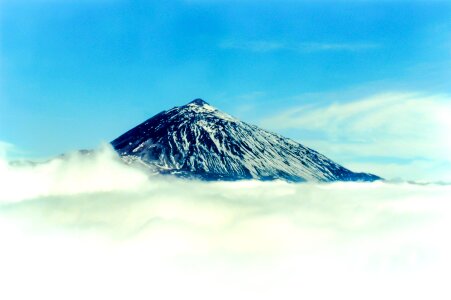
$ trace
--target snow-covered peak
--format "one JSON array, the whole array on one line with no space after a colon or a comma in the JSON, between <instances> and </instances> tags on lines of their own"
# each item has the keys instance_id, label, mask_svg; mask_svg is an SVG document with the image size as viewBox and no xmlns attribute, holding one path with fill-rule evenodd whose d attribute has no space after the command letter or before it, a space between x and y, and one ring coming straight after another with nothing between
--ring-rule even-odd
<instances>
[{"instance_id":1,"label":"snow-covered peak","mask_svg":"<svg viewBox=\"0 0 451 300\"><path fill-rule=\"evenodd\" d=\"M188 104L193 105L197 105L201 106L206 105L210 105L207 102L200 98L196 98L198 99L195 99Z\"/></svg>"},{"instance_id":2,"label":"snow-covered peak","mask_svg":"<svg viewBox=\"0 0 451 300\"><path fill-rule=\"evenodd\" d=\"M132 162L147 166L154 172L185 177L192 177L207 180L224 180L257 179L262 180L283 179L291 181L334 181L338 180L349 181L369 181L381 179L374 175L363 173L355 173L332 161L323 155L294 141L241 121L217 109L201 99L196 99L186 104L160 113L151 118L122 135L111 143L126 162Z\"/></svg>"},{"instance_id":3,"label":"snow-covered peak","mask_svg":"<svg viewBox=\"0 0 451 300\"><path fill-rule=\"evenodd\" d=\"M209 104L205 101L199 98L192 101L185 105L173 108L169 111L176 111L180 115L181 115L185 118L194 118L198 120L200 118L216 118L232 122L239 122L239 120Z\"/></svg>"}]
</instances>

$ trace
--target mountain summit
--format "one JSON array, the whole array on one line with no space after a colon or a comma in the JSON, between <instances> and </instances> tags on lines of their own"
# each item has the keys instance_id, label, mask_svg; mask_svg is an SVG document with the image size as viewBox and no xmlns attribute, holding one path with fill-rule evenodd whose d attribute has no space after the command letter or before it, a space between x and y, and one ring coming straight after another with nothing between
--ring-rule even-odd
<instances>
[{"instance_id":1,"label":"mountain summit","mask_svg":"<svg viewBox=\"0 0 451 300\"><path fill-rule=\"evenodd\" d=\"M195 99L188 104L193 104L202 106L205 105L210 105L207 102L202 99L198 98L196 99Z\"/></svg>"},{"instance_id":2,"label":"mountain summit","mask_svg":"<svg viewBox=\"0 0 451 300\"><path fill-rule=\"evenodd\" d=\"M332 161L323 155L292 140L241 121L217 109L201 99L196 99L186 104L160 113L151 118L120 136L111 142L124 161L131 163L141 163L155 173L176 175L181 177L196 178L204 180L233 180L250 179L267 180L282 179L290 181L374 181L382 178L371 174L363 173L355 173Z\"/></svg>"}]
</instances>

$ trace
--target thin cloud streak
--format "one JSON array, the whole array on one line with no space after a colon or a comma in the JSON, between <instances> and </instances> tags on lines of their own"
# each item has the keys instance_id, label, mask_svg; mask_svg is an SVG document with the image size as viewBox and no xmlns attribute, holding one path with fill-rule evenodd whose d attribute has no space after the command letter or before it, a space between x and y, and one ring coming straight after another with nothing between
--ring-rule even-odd
<instances>
[{"instance_id":1,"label":"thin cloud streak","mask_svg":"<svg viewBox=\"0 0 451 300\"><path fill-rule=\"evenodd\" d=\"M273 41L258 40L250 41L246 41L226 40L219 44L219 47L225 49L231 49L248 51L253 52L271 52L284 50L288 51L311 52L334 51L359 51L375 49L382 47L378 44L374 43L333 43L308 42L302 43L292 43Z\"/></svg>"}]
</instances>

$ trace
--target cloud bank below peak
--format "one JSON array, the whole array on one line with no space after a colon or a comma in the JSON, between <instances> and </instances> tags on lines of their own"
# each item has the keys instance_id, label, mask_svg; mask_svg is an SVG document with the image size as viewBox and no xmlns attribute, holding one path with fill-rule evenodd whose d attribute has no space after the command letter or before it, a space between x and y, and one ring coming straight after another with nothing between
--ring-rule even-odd
<instances>
[{"instance_id":1,"label":"cloud bank below peak","mask_svg":"<svg viewBox=\"0 0 451 300\"><path fill-rule=\"evenodd\" d=\"M330 299L343 294L349 299L423 299L431 294L434 299L449 299L448 279L450 267L449 254L451 242L449 235L451 186L373 183L292 184L278 181L205 182L146 176L141 172L120 163L111 148L104 147L91 156L74 153L69 157L37 165L11 165L0 169L0 240L2 247L0 262L1 299L31 299L38 293L46 294L46 299L146 299L153 298L176 299L184 298L209 299Z\"/></svg>"}]
</instances>

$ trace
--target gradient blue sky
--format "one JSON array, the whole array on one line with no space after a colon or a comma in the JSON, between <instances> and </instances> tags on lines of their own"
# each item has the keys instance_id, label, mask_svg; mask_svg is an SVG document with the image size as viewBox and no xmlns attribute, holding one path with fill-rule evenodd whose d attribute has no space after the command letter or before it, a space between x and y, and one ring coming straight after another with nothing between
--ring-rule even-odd
<instances>
[{"instance_id":1,"label":"gradient blue sky","mask_svg":"<svg viewBox=\"0 0 451 300\"><path fill-rule=\"evenodd\" d=\"M381 142L387 130L393 141L418 130L433 143L443 137L437 129L449 124L445 118L437 123L435 114L449 110L451 86L451 3L447 1L258 1L167 1L49 0L11 1L0 0L0 142L13 145L9 152L11 157L48 157L74 149L95 147L103 141L109 141L159 111L183 104L199 96L211 104L244 120L283 134L314 148L346 165L374 170L396 165L434 163L451 169L451 159L429 149L422 152L409 151L417 136L407 137L401 151L387 151L390 141ZM362 114L362 103L370 103L363 110L374 123L355 123L356 117ZM370 102L384 103L375 116ZM355 112L349 118L353 123L341 120L348 110ZM386 123L397 119L404 125L394 127ZM329 116L327 122L312 118L315 114L320 117ZM404 124L418 121L417 127ZM401 117L393 112L396 105ZM339 112L328 116L331 109ZM448 150L448 145L435 145ZM298 119L312 120L307 124Z\"/></svg>"}]
</instances>

